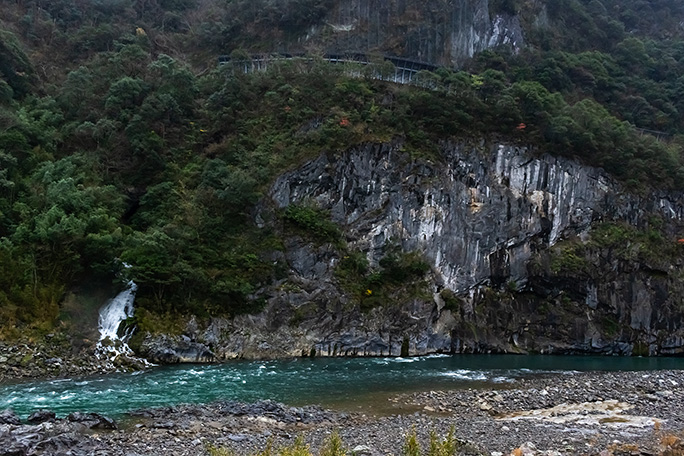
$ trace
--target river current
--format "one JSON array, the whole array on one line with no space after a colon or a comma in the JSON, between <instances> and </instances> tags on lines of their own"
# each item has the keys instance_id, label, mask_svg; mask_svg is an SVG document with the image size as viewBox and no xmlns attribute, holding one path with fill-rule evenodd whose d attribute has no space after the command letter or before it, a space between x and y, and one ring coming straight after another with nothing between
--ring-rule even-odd
<instances>
[{"instance_id":1,"label":"river current","mask_svg":"<svg viewBox=\"0 0 684 456\"><path fill-rule=\"evenodd\" d=\"M324 358L269 361L235 361L212 365L178 365L152 368L144 372L112 374L97 376L0 384L0 409L11 408L24 419L35 409L52 409L59 417L75 411L96 412L116 417L132 410L186 403L205 403L218 400L254 401L261 399L271 399L293 405L313 404L350 410L381 409L391 395L404 392L469 388L495 384L507 385L527 376L546 375L570 375L578 371L638 371L668 369L684 370L684 358L651 358L485 355L442 355L413 358Z\"/></svg>"}]
</instances>

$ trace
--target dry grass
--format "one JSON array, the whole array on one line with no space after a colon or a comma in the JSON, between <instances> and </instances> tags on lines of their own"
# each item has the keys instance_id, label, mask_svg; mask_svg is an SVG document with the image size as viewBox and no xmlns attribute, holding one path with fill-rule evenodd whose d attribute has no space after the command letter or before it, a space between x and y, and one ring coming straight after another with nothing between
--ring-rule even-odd
<instances>
[{"instance_id":1,"label":"dry grass","mask_svg":"<svg viewBox=\"0 0 684 456\"><path fill-rule=\"evenodd\" d=\"M659 456L684 456L684 440L682 439L683 435L682 433L677 434L669 433L663 433L660 438L661 453L660 451Z\"/></svg>"}]
</instances>

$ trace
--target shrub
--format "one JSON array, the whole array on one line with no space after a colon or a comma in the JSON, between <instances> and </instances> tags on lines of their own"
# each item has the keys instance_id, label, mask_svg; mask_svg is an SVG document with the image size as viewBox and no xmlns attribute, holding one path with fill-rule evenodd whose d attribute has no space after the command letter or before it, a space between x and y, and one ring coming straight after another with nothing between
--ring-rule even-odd
<instances>
[{"instance_id":1,"label":"shrub","mask_svg":"<svg viewBox=\"0 0 684 456\"><path fill-rule=\"evenodd\" d=\"M402 456L421 456L421 452L420 445L418 441L416 432L414 427L411 432L407 434L402 451Z\"/></svg>"},{"instance_id":2,"label":"shrub","mask_svg":"<svg viewBox=\"0 0 684 456\"><path fill-rule=\"evenodd\" d=\"M309 446L305 442L303 436L299 435L295 440L292 446L282 447L278 452L278 456L312 456Z\"/></svg>"},{"instance_id":3,"label":"shrub","mask_svg":"<svg viewBox=\"0 0 684 456\"><path fill-rule=\"evenodd\" d=\"M324 444L320 451L319 456L345 456L347 452L343 442L338 432L334 431L328 438Z\"/></svg>"},{"instance_id":4,"label":"shrub","mask_svg":"<svg viewBox=\"0 0 684 456\"><path fill-rule=\"evenodd\" d=\"M337 225L330 220L330 216L328 212L308 205L298 205L294 204L287 207L284 213L283 217L285 221L289 225L321 242L339 243L343 234Z\"/></svg>"}]
</instances>

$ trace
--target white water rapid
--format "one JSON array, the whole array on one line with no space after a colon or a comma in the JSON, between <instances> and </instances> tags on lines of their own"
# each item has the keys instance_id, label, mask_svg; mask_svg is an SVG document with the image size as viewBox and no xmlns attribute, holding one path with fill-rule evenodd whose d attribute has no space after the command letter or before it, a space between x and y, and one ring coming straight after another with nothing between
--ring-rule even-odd
<instances>
[{"instance_id":1,"label":"white water rapid","mask_svg":"<svg viewBox=\"0 0 684 456\"><path fill-rule=\"evenodd\" d=\"M137 286L132 280L127 283L127 288L119 293L117 296L110 300L100 309L98 325L100 333L100 338L95 351L97 357L100 358L104 357L113 362L120 355L124 355L127 357L134 357L134 353L127 344L132 331L129 328L121 338L118 333L121 323L134 315L134 306L135 294L137 290Z\"/></svg>"}]
</instances>

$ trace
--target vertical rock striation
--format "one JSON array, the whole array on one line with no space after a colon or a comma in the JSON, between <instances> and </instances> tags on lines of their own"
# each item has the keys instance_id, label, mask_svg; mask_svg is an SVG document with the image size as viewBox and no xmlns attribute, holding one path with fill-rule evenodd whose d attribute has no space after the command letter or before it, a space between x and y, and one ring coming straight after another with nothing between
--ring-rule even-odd
<instances>
[{"instance_id":1,"label":"vertical rock striation","mask_svg":"<svg viewBox=\"0 0 684 456\"><path fill-rule=\"evenodd\" d=\"M288 237L279 259L288 265L287 278L261 291L268 304L260 315L240 316L231 321L216 319L196 339L210 346L219 358L247 357L371 355L399 355L406 343L410 354L445 352L516 352L634 354L679 354L684 352L684 255L677 239L684 236L684 195L671 193L630 194L603 172L566 158L534 155L524 148L483 142L478 145L442 143L439 157L415 159L403 150L401 143L365 144L343 154L325 154L277 178L258 218L278 224L276 214L291 205L314 205L329 212L332 219L343 229L347 251L363 252L372 268L392 249L419 253L432 268L427 278L433 296L395 296L396 301L363 312L345 290L335 272L344 253L331 244L310 241L297 234ZM595 227L608 223L647 228L658 219L659 229L651 234L675 256L648 255L629 240L618 246L596 238Z\"/></svg>"},{"instance_id":2,"label":"vertical rock striation","mask_svg":"<svg viewBox=\"0 0 684 456\"><path fill-rule=\"evenodd\" d=\"M306 41L324 45L329 51L347 51L362 50L366 52L376 51L412 59L448 66L458 65L478 52L489 48L504 45L516 50L524 44L522 29L518 17L509 15L490 15L489 0L444 0L425 2L402 0L341 0L326 16L326 25L314 27L306 37Z\"/></svg>"},{"instance_id":3,"label":"vertical rock striation","mask_svg":"<svg viewBox=\"0 0 684 456\"><path fill-rule=\"evenodd\" d=\"M443 162L415 161L402 152L400 145L378 144L357 149L342 157L323 156L293 172L281 176L273 186L272 197L278 208L311 200L320 207L331 211L333 220L346 228L351 246L367 252L370 263L375 265L388 241L398 243L404 251L419 250L429 259L443 286L460 293L486 281L513 280L523 286L528 279L527 262L535 251L553 245L562 238L587 232L592 222L598 220L624 220L637 225L648 215L656 213L672 221L681 221L684 210L681 199L664 196L638 197L622 193L621 187L601 171L564 158L547 156L533 158L523 149L504 145L473 147L451 144L443 146Z\"/></svg>"}]
</instances>

